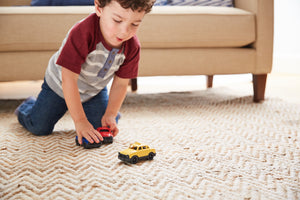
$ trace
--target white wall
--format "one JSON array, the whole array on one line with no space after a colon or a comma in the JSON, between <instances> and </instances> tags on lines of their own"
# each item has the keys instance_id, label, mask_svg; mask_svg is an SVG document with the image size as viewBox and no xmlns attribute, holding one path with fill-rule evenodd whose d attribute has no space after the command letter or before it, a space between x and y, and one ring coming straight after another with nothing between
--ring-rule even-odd
<instances>
[{"instance_id":1,"label":"white wall","mask_svg":"<svg viewBox=\"0 0 300 200\"><path fill-rule=\"evenodd\" d=\"M300 73L300 0L274 0L274 43L273 66L273 72Z\"/></svg>"}]
</instances>

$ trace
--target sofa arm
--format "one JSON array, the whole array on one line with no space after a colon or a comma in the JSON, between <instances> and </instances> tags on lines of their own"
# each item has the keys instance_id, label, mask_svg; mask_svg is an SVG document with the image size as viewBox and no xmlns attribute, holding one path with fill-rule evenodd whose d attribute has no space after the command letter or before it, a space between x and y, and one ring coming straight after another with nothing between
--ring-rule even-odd
<instances>
[{"instance_id":1,"label":"sofa arm","mask_svg":"<svg viewBox=\"0 0 300 200\"><path fill-rule=\"evenodd\" d=\"M29 6L31 2L31 0L0 0L0 6Z\"/></svg>"},{"instance_id":2,"label":"sofa arm","mask_svg":"<svg viewBox=\"0 0 300 200\"><path fill-rule=\"evenodd\" d=\"M256 14L256 42L252 45L257 51L257 55L256 74L265 74L267 70L267 72L271 72L272 66L273 44L274 19L274 0L235 0L235 7L252 12Z\"/></svg>"}]
</instances>

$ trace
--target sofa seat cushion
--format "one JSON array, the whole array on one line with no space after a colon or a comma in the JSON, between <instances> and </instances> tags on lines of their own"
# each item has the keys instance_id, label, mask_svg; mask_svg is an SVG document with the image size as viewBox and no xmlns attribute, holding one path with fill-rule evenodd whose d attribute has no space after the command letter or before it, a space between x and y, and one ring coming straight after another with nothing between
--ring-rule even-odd
<instances>
[{"instance_id":1,"label":"sofa seat cushion","mask_svg":"<svg viewBox=\"0 0 300 200\"><path fill-rule=\"evenodd\" d=\"M31 2L31 6L70 6L79 5L83 6L94 5L94 0L67 0L69 1L63 0L32 0Z\"/></svg>"},{"instance_id":2,"label":"sofa seat cushion","mask_svg":"<svg viewBox=\"0 0 300 200\"><path fill-rule=\"evenodd\" d=\"M201 47L239 47L247 45L251 43L255 40L255 16L251 13L236 8L222 7L204 7L174 6L155 6L151 13L146 15L139 30L138 35L143 48L168 48ZM0 7L0 51L41 51L45 50L49 51L58 49L68 30L78 21L85 17L94 10L94 6L75 6L65 7Z\"/></svg>"},{"instance_id":3,"label":"sofa seat cushion","mask_svg":"<svg viewBox=\"0 0 300 200\"><path fill-rule=\"evenodd\" d=\"M156 0L154 6L219 6L234 7L233 4L233 0Z\"/></svg>"},{"instance_id":4,"label":"sofa seat cushion","mask_svg":"<svg viewBox=\"0 0 300 200\"><path fill-rule=\"evenodd\" d=\"M76 22L86 17L90 13L94 11L94 6L60 6L56 7L50 6L44 7L40 6L38 7L0 7L0 25L1 29L0 34L0 51L42 51L57 50L60 46L68 31Z\"/></svg>"},{"instance_id":5,"label":"sofa seat cushion","mask_svg":"<svg viewBox=\"0 0 300 200\"><path fill-rule=\"evenodd\" d=\"M138 33L139 38L144 48L162 48L195 47L240 47L248 45L254 42L256 37L255 24L255 14L237 8L227 7L194 6L159 6L154 8L151 14L145 16Z\"/></svg>"}]
</instances>

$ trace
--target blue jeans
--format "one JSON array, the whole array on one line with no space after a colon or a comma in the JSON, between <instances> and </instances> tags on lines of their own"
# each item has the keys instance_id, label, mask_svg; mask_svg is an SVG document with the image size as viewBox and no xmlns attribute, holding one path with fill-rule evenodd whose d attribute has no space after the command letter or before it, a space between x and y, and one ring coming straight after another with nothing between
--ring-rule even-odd
<instances>
[{"instance_id":1,"label":"blue jeans","mask_svg":"<svg viewBox=\"0 0 300 200\"><path fill-rule=\"evenodd\" d=\"M35 135L48 135L52 133L55 125L60 118L65 114L68 108L67 108L65 100L59 96L47 85L46 81L44 81L41 92L39 94L36 100L31 99L23 103L18 109L18 120L22 126ZM93 125L95 129L101 126L101 119L105 112L107 106L108 100L107 88L106 87L94 97L86 102L82 103L85 113L89 122Z\"/></svg>"}]
</instances>

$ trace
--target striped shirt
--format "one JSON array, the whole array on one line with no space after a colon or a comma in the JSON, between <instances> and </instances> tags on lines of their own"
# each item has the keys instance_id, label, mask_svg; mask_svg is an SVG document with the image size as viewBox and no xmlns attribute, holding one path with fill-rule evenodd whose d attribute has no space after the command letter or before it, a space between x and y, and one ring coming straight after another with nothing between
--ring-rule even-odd
<instances>
[{"instance_id":1,"label":"striped shirt","mask_svg":"<svg viewBox=\"0 0 300 200\"><path fill-rule=\"evenodd\" d=\"M64 67L79 75L78 81L78 85L81 101L84 102L90 99L99 93L109 82L115 75L121 78L136 78L138 73L138 64L140 56L140 44L137 37L135 36L129 40L124 42L121 49L115 49L110 47L105 41L101 33L99 22L99 17L94 13L86 18L74 25L67 35L58 51L50 58L46 72L45 79L50 88L56 93L63 98L61 68Z\"/></svg>"}]
</instances>

